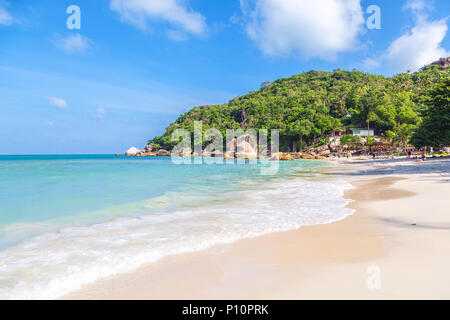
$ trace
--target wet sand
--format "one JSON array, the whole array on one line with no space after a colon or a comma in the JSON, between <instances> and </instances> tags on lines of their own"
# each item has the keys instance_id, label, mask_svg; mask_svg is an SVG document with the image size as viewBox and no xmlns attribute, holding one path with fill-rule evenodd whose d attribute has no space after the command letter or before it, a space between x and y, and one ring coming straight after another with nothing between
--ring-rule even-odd
<instances>
[{"instance_id":1,"label":"wet sand","mask_svg":"<svg viewBox=\"0 0 450 320\"><path fill-rule=\"evenodd\" d=\"M304 227L293 231L271 234L256 238L241 240L231 244L217 246L204 251L168 257L158 262L144 266L131 273L109 277L98 281L68 295L65 299L401 299L433 298L450 300L450 192L450 184L447 176L437 173L409 174L363 176L353 183L355 189L346 192L345 197L354 200L349 206L356 210L355 214L341 221L324 225Z\"/></svg>"}]
</instances>

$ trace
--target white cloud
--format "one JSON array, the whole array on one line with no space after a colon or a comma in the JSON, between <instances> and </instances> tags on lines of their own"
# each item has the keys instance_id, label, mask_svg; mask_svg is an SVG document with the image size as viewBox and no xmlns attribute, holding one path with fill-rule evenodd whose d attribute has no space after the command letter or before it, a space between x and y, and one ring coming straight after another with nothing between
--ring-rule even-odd
<instances>
[{"instance_id":1,"label":"white cloud","mask_svg":"<svg viewBox=\"0 0 450 320\"><path fill-rule=\"evenodd\" d=\"M49 102L51 106L56 107L62 109L66 109L68 106L67 102L64 99L56 97L51 96L49 97L48 98L48 102Z\"/></svg>"},{"instance_id":2,"label":"white cloud","mask_svg":"<svg viewBox=\"0 0 450 320\"><path fill-rule=\"evenodd\" d=\"M430 3L423 0L408 0L402 9L407 10L409 9L418 12L420 12L426 9L431 9L432 7Z\"/></svg>"},{"instance_id":3,"label":"white cloud","mask_svg":"<svg viewBox=\"0 0 450 320\"><path fill-rule=\"evenodd\" d=\"M430 21L424 12L429 9L432 9L429 4L420 0L408 1L403 9L411 10L416 21L414 26L404 34L392 42L382 55L377 58L372 58L366 59L365 64L368 69L373 69L384 65L388 67L390 71L396 73L410 71L416 71L422 67L440 58L449 56L450 52L440 45L446 36L448 28L446 19Z\"/></svg>"},{"instance_id":4,"label":"white cloud","mask_svg":"<svg viewBox=\"0 0 450 320\"><path fill-rule=\"evenodd\" d=\"M132 24L141 29L146 29L148 20L157 20L169 23L173 27L180 29L185 32L197 35L200 35L204 33L206 29L206 25L204 16L197 12L189 8L186 4L187 0L110 0L110 8L118 13L122 21Z\"/></svg>"},{"instance_id":5,"label":"white cloud","mask_svg":"<svg viewBox=\"0 0 450 320\"><path fill-rule=\"evenodd\" d=\"M1 6L0 7L0 25L4 25L8 26L12 24L13 23L13 19L11 15L10 15L6 9Z\"/></svg>"},{"instance_id":6,"label":"white cloud","mask_svg":"<svg viewBox=\"0 0 450 320\"><path fill-rule=\"evenodd\" d=\"M320 57L326 59L333 59L337 53L354 49L358 41L357 37L362 32L364 25L364 14L359 0L324 0L320 1L302 0L256 0L255 6L251 9L249 2L241 0L241 11L250 18L246 28L248 34L266 54L275 55L280 55L292 53L299 53L307 57Z\"/></svg>"},{"instance_id":7,"label":"white cloud","mask_svg":"<svg viewBox=\"0 0 450 320\"><path fill-rule=\"evenodd\" d=\"M364 68L371 70L379 68L381 65L381 61L380 63L379 59L373 58L366 58L364 61Z\"/></svg>"},{"instance_id":8,"label":"white cloud","mask_svg":"<svg viewBox=\"0 0 450 320\"><path fill-rule=\"evenodd\" d=\"M445 37L448 29L447 24L445 20L440 20L436 21L424 21L420 22L407 33L392 42L383 57L387 62L391 70L395 72L404 72L407 70L416 71L422 67L442 57L447 57L450 53L441 47L441 43Z\"/></svg>"},{"instance_id":9,"label":"white cloud","mask_svg":"<svg viewBox=\"0 0 450 320\"><path fill-rule=\"evenodd\" d=\"M79 34L75 34L64 37L60 35L56 34L53 39L53 43L60 48L65 51L69 53L83 52L84 51L89 48L91 42L88 38L83 36Z\"/></svg>"},{"instance_id":10,"label":"white cloud","mask_svg":"<svg viewBox=\"0 0 450 320\"><path fill-rule=\"evenodd\" d=\"M107 112L106 111L104 108L97 108L95 111L95 117L100 120L104 120L103 119L106 115Z\"/></svg>"}]
</instances>

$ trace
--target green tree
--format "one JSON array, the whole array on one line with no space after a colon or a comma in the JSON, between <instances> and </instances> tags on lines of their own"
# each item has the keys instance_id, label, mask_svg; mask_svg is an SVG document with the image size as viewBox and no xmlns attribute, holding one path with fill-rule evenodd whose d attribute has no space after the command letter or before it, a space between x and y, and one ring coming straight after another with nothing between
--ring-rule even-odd
<instances>
[{"instance_id":1,"label":"green tree","mask_svg":"<svg viewBox=\"0 0 450 320\"><path fill-rule=\"evenodd\" d=\"M374 145L375 141L374 137L370 136L369 135L366 139L366 144L369 148L369 151L372 151L372 146Z\"/></svg>"},{"instance_id":2,"label":"green tree","mask_svg":"<svg viewBox=\"0 0 450 320\"><path fill-rule=\"evenodd\" d=\"M395 134L394 141L403 147L406 152L408 142L409 142L412 136L415 127L412 125L407 124L403 124L395 129Z\"/></svg>"},{"instance_id":3,"label":"green tree","mask_svg":"<svg viewBox=\"0 0 450 320\"><path fill-rule=\"evenodd\" d=\"M314 126L313 123L308 120L304 119L306 120L298 120L293 123L290 127L289 132L290 136L293 138L292 143L292 147L291 151L296 153L296 142L299 141L300 143L300 148L302 151L304 144L304 138L310 134Z\"/></svg>"},{"instance_id":4,"label":"green tree","mask_svg":"<svg viewBox=\"0 0 450 320\"><path fill-rule=\"evenodd\" d=\"M326 135L341 129L340 123L346 126L373 126L377 128L377 134L383 134L390 131L403 136L404 125L409 125L411 130L421 122L423 126L413 135L417 145L438 146L448 144L448 108L448 100L436 98L436 102L428 89L449 75L450 70L431 65L411 74L404 73L391 77L367 74L356 70L352 72L338 69L333 72L312 71L277 80L245 95L233 98L229 102L218 105L195 107L179 117L176 121L170 124L162 135L149 141L158 144L169 151L175 144L170 138L172 133L179 128L188 129L193 136L194 121L203 121L203 133L210 128L216 128L225 134L226 129L250 128L259 129L280 129L280 147L293 150L317 143L319 137L322 141ZM448 87L443 87L437 96L448 96Z\"/></svg>"},{"instance_id":5,"label":"green tree","mask_svg":"<svg viewBox=\"0 0 450 320\"><path fill-rule=\"evenodd\" d=\"M366 119L368 131L370 130L370 122L372 121L376 121L378 118L375 112L371 111L370 111L367 116L367 119Z\"/></svg>"},{"instance_id":6,"label":"green tree","mask_svg":"<svg viewBox=\"0 0 450 320\"><path fill-rule=\"evenodd\" d=\"M391 131L392 130L389 130L385 131L382 135L382 139L390 144L392 144L393 141L395 137L395 132Z\"/></svg>"},{"instance_id":7,"label":"green tree","mask_svg":"<svg viewBox=\"0 0 450 320\"><path fill-rule=\"evenodd\" d=\"M341 144L342 145L344 146L349 144L350 143L357 143L361 141L361 138L359 136L355 136L350 134L345 134L344 136L343 134L340 140Z\"/></svg>"},{"instance_id":8,"label":"green tree","mask_svg":"<svg viewBox=\"0 0 450 320\"><path fill-rule=\"evenodd\" d=\"M412 139L412 143L417 147L441 147L450 145L450 78L448 77L438 83L429 93L429 100L426 102L428 107L425 111L424 115L425 117L423 122L415 133Z\"/></svg>"},{"instance_id":9,"label":"green tree","mask_svg":"<svg viewBox=\"0 0 450 320\"><path fill-rule=\"evenodd\" d=\"M333 119L332 124L332 135L335 136L336 131L340 131L343 130L343 125L340 119Z\"/></svg>"},{"instance_id":10,"label":"green tree","mask_svg":"<svg viewBox=\"0 0 450 320\"><path fill-rule=\"evenodd\" d=\"M260 88L264 88L268 87L271 83L270 81L263 81L265 82L261 83Z\"/></svg>"}]
</instances>

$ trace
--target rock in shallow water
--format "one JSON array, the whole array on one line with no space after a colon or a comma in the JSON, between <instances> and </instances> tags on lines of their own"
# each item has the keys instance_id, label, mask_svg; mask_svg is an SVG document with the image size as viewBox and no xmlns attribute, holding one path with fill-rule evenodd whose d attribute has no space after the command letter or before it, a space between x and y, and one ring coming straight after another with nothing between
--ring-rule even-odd
<instances>
[{"instance_id":1,"label":"rock in shallow water","mask_svg":"<svg viewBox=\"0 0 450 320\"><path fill-rule=\"evenodd\" d=\"M140 150L135 147L133 147L129 149L125 152L126 157L127 156L135 156L141 152Z\"/></svg>"},{"instance_id":2,"label":"rock in shallow water","mask_svg":"<svg viewBox=\"0 0 450 320\"><path fill-rule=\"evenodd\" d=\"M160 149L157 154L157 156L170 156L170 152L166 150L162 149Z\"/></svg>"}]
</instances>

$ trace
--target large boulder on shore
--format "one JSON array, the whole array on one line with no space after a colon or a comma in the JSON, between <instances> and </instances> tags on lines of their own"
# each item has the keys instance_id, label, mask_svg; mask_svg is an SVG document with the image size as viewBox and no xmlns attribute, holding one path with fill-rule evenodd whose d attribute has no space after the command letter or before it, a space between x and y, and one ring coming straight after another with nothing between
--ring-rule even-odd
<instances>
[{"instance_id":1,"label":"large boulder on shore","mask_svg":"<svg viewBox=\"0 0 450 320\"><path fill-rule=\"evenodd\" d=\"M250 143L246 141L242 141L237 144L237 148L236 157L240 158L253 159L257 158L257 153L256 151Z\"/></svg>"},{"instance_id":2,"label":"large boulder on shore","mask_svg":"<svg viewBox=\"0 0 450 320\"><path fill-rule=\"evenodd\" d=\"M154 144L152 143L150 144L149 144L141 151L144 153L152 153L150 152L154 151Z\"/></svg>"},{"instance_id":3,"label":"large boulder on shore","mask_svg":"<svg viewBox=\"0 0 450 320\"><path fill-rule=\"evenodd\" d=\"M137 148L135 147L133 147L129 149L125 152L126 157L127 156L134 156L138 155L141 151Z\"/></svg>"},{"instance_id":4,"label":"large boulder on shore","mask_svg":"<svg viewBox=\"0 0 450 320\"><path fill-rule=\"evenodd\" d=\"M213 150L212 152L205 150L204 150L202 154L202 157L223 157L224 155L222 151L220 150Z\"/></svg>"},{"instance_id":5,"label":"large boulder on shore","mask_svg":"<svg viewBox=\"0 0 450 320\"><path fill-rule=\"evenodd\" d=\"M227 143L226 150L224 157L229 158L237 158L252 159L256 159L258 156L256 149L252 146L252 144L247 141L243 138L238 139L234 138Z\"/></svg>"},{"instance_id":6,"label":"large boulder on shore","mask_svg":"<svg viewBox=\"0 0 450 320\"><path fill-rule=\"evenodd\" d=\"M316 159L316 156L311 154L303 153L305 154L301 154L300 159L312 160Z\"/></svg>"},{"instance_id":7,"label":"large boulder on shore","mask_svg":"<svg viewBox=\"0 0 450 320\"><path fill-rule=\"evenodd\" d=\"M280 151L279 153L275 153L271 155L270 160L280 160L280 157L283 155Z\"/></svg>"},{"instance_id":8,"label":"large boulder on shore","mask_svg":"<svg viewBox=\"0 0 450 320\"><path fill-rule=\"evenodd\" d=\"M259 156L255 145L249 142L252 139L246 136L240 136L239 138L235 138L229 141L226 146L226 151L225 153L228 158L234 158L255 159Z\"/></svg>"},{"instance_id":9,"label":"large boulder on shore","mask_svg":"<svg viewBox=\"0 0 450 320\"><path fill-rule=\"evenodd\" d=\"M170 156L170 152L164 149L160 149L157 153L157 156Z\"/></svg>"},{"instance_id":10,"label":"large boulder on shore","mask_svg":"<svg viewBox=\"0 0 450 320\"><path fill-rule=\"evenodd\" d=\"M284 161L288 161L293 160L293 156L292 158L291 154L287 153L288 154L282 154L279 158L279 160Z\"/></svg>"},{"instance_id":11,"label":"large boulder on shore","mask_svg":"<svg viewBox=\"0 0 450 320\"><path fill-rule=\"evenodd\" d=\"M323 145L315 148L309 149L310 153L319 154L321 153L329 150L328 147L328 145Z\"/></svg>"},{"instance_id":12,"label":"large boulder on shore","mask_svg":"<svg viewBox=\"0 0 450 320\"><path fill-rule=\"evenodd\" d=\"M212 157L223 157L223 152L220 150L214 150L211 154Z\"/></svg>"},{"instance_id":13,"label":"large boulder on shore","mask_svg":"<svg viewBox=\"0 0 450 320\"><path fill-rule=\"evenodd\" d=\"M235 159L234 155L232 153L226 152L227 153L223 154L223 158L226 159L231 159L229 160L234 159Z\"/></svg>"},{"instance_id":14,"label":"large boulder on shore","mask_svg":"<svg viewBox=\"0 0 450 320\"><path fill-rule=\"evenodd\" d=\"M226 144L226 153L229 154L236 152L237 144L237 139L235 138L231 140Z\"/></svg>"},{"instance_id":15,"label":"large boulder on shore","mask_svg":"<svg viewBox=\"0 0 450 320\"><path fill-rule=\"evenodd\" d=\"M333 152L335 152L339 150L341 146L341 144L340 139L336 139L332 141L328 146L329 150Z\"/></svg>"},{"instance_id":16,"label":"large boulder on shore","mask_svg":"<svg viewBox=\"0 0 450 320\"><path fill-rule=\"evenodd\" d=\"M190 157L192 153L192 152L191 148L185 147L186 148L182 148L176 152L172 152L172 155L176 156L185 157Z\"/></svg>"}]
</instances>

